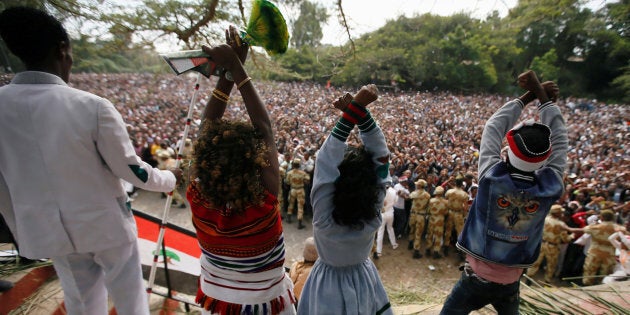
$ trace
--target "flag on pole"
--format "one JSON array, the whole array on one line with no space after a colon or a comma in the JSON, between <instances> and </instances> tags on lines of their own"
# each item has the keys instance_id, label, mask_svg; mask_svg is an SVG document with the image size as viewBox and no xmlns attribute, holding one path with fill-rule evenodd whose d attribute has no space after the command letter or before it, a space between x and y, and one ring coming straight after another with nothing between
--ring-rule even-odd
<instances>
[{"instance_id":1,"label":"flag on pole","mask_svg":"<svg viewBox=\"0 0 630 315\"><path fill-rule=\"evenodd\" d=\"M181 51L165 53L160 55L176 74L176 76L188 71L196 71L208 78L212 75L220 75L222 69L216 66L216 64L210 60L209 56L201 50L187 50L185 51Z\"/></svg>"},{"instance_id":2,"label":"flag on pole","mask_svg":"<svg viewBox=\"0 0 630 315\"><path fill-rule=\"evenodd\" d=\"M158 258L156 278L155 282L171 291L172 290L186 294L195 296L197 292L197 288L198 278L200 274L200 267L199 258L201 253L195 233L191 231L173 224L167 223L165 229L164 242L165 248L160 250ZM138 238L141 261L144 277L147 278L153 261L155 248L157 248L156 241L158 238L159 228L161 220L148 214L136 210L133 211L138 229Z\"/></svg>"},{"instance_id":3,"label":"flag on pole","mask_svg":"<svg viewBox=\"0 0 630 315\"><path fill-rule=\"evenodd\" d=\"M252 3L252 10L246 30L240 32L242 40L252 46L256 46L263 47L267 53L271 55L282 54L287 51L289 39L289 35L285 19L279 9L271 2L267 0L254 0ZM212 75L220 76L225 70L217 66L203 50L186 50L159 54L177 75L190 71L196 71L208 78Z\"/></svg>"}]
</instances>

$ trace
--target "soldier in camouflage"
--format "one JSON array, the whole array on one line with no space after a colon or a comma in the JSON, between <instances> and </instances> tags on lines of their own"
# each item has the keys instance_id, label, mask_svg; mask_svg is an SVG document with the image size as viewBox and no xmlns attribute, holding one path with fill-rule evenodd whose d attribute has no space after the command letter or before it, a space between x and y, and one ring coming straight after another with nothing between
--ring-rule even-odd
<instances>
[{"instance_id":1,"label":"soldier in camouflage","mask_svg":"<svg viewBox=\"0 0 630 315\"><path fill-rule=\"evenodd\" d=\"M427 245L426 254L428 255L433 251L433 258L437 259L442 257L439 253L443 244L445 217L448 212L448 201L443 196L444 192L444 188L440 186L437 186L434 191L434 197L430 199L428 207L429 211L429 217L428 232L426 237Z\"/></svg>"},{"instance_id":2,"label":"soldier in camouflage","mask_svg":"<svg viewBox=\"0 0 630 315\"><path fill-rule=\"evenodd\" d=\"M422 235L425 231L427 215L428 215L428 206L431 196L425 189L427 185L426 181L422 179L415 182L416 189L408 196L412 201L409 228L410 226L409 241L409 249L414 249L412 258L417 259L422 257L420 251Z\"/></svg>"},{"instance_id":3,"label":"soldier in camouflage","mask_svg":"<svg viewBox=\"0 0 630 315\"><path fill-rule=\"evenodd\" d=\"M543 260L546 260L546 269L544 275L544 281L550 283L556 269L560 255L560 244L567 243L573 239L572 235L568 233L569 229L565 222L561 220L563 209L561 205L553 205L551 208L549 213L545 219L544 224L541 249L538 258L531 267L527 271L527 275L532 278L537 272Z\"/></svg>"},{"instance_id":4,"label":"soldier in camouflage","mask_svg":"<svg viewBox=\"0 0 630 315\"><path fill-rule=\"evenodd\" d=\"M286 173L286 181L290 187L288 210L287 211L287 223L291 223L291 216L293 215L293 211L295 207L295 203L297 202L297 209L298 229L302 229L305 227L302 222L303 218L305 199L305 192L304 187L310 180L310 176L304 171L300 169L301 160L297 158L292 161L292 169Z\"/></svg>"},{"instance_id":5,"label":"soldier in camouflage","mask_svg":"<svg viewBox=\"0 0 630 315\"><path fill-rule=\"evenodd\" d=\"M445 231L444 242L445 242L444 251L445 256L448 256L449 247L451 243L451 235L454 228L458 236L461 232L464 225L464 218L468 205L469 195L462 189L463 183L463 179L455 179L455 186L446 192L445 197L448 202L448 214L445 227Z\"/></svg>"},{"instance_id":6,"label":"soldier in camouflage","mask_svg":"<svg viewBox=\"0 0 630 315\"><path fill-rule=\"evenodd\" d=\"M285 204L285 200L284 196L282 192L283 190L284 181L286 177L286 170L283 166L279 166L279 174L280 178L279 183L278 204L278 208L280 213L283 213Z\"/></svg>"},{"instance_id":7,"label":"soldier in camouflage","mask_svg":"<svg viewBox=\"0 0 630 315\"><path fill-rule=\"evenodd\" d=\"M600 214L601 223L593 225L589 225L582 229L575 229L591 235L591 245L589 249L584 263L583 274L583 285L590 285L596 284L599 275L607 275L611 273L615 264L615 247L607 240L611 235L619 231L627 233L625 227L614 223L614 213L610 210L602 210Z\"/></svg>"},{"instance_id":8,"label":"soldier in camouflage","mask_svg":"<svg viewBox=\"0 0 630 315\"><path fill-rule=\"evenodd\" d=\"M163 170L174 169L177 164L177 162L166 150L158 151L157 157L158 155L158 169ZM181 184L178 184L172 192L173 205L178 205L179 208L186 208L186 204L185 200L178 190L178 187L181 187Z\"/></svg>"}]
</instances>

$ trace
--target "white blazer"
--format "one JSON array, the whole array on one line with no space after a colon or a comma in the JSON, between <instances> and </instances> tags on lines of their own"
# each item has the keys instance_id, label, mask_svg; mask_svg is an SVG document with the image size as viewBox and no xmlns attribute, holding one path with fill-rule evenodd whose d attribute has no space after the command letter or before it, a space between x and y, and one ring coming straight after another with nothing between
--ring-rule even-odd
<instances>
[{"instance_id":1,"label":"white blazer","mask_svg":"<svg viewBox=\"0 0 630 315\"><path fill-rule=\"evenodd\" d=\"M0 210L18 243L21 255L30 258L46 258L70 254L100 251L136 240L136 227L132 214L125 204L127 196L121 184L121 178L143 189L166 192L174 190L176 179L172 172L155 169L140 159L135 153L121 116L110 101L87 92L71 88L60 77L44 72L28 71L16 74L11 83L0 88Z\"/></svg>"}]
</instances>

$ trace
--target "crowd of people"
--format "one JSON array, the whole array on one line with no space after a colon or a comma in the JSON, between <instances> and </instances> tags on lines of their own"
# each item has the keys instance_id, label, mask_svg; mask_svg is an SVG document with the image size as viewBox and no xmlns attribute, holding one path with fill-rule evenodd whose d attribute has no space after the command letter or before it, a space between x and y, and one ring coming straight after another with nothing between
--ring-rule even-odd
<instances>
[{"instance_id":1,"label":"crowd of people","mask_svg":"<svg viewBox=\"0 0 630 315\"><path fill-rule=\"evenodd\" d=\"M380 91L371 83L353 95L312 83L253 82L243 67L248 50L233 26L226 30L226 44L203 48L215 62L232 74L204 81L203 92L195 105L189 138L181 140L195 76L135 74L75 74L69 79L73 61L68 34L58 21L43 12L25 7L3 11L2 37L24 63L28 71L1 77L3 142L12 148L0 156L2 212L27 258L51 258L65 292L66 309L74 315L104 308L108 291L121 313L147 313L133 223L121 180L143 189L167 192L182 184L182 170L173 167L178 147L185 147L183 168L189 172L187 195L201 249L202 272L197 300L207 313L228 313L263 309L275 314L293 314L300 297L298 313L391 313L391 306L373 261L381 256L381 244L385 227L394 250L405 237L414 258L420 259L423 239L426 243L425 253L438 260L456 245L465 257L462 276L445 302L443 314L463 313L491 303L499 312L518 313L519 280L527 267L532 277L544 258L547 262L546 280L557 274L580 273L586 286L613 272L616 248L621 252L621 270L627 272L627 232L630 221L629 169L630 117L626 106L558 97L558 86L553 82L540 83L532 71L521 74L518 83L525 93L518 97L427 92ZM312 214L314 239L318 254L299 298L294 295L293 282L284 271L284 243L281 215L289 225L296 207L298 229L304 228L306 214ZM34 233L23 233L34 224L53 234L54 245ZM33 42L18 36L17 28L42 37ZM122 286L135 288L132 294L119 294ZM93 197L89 190L101 187L102 194ZM185 209L186 201L180 196L174 199ZM31 159L30 163L15 161L16 157ZM34 212L47 214L30 220Z\"/></svg>"},{"instance_id":2,"label":"crowd of people","mask_svg":"<svg viewBox=\"0 0 630 315\"><path fill-rule=\"evenodd\" d=\"M372 109L378 117L391 152L392 173L394 181L400 178L406 180L411 193L416 188L415 182L421 179L426 181L425 190L432 195L437 185L448 189L457 186L454 180L473 176L473 182L463 186L468 191L477 179L477 165L481 135L484 123L499 106L511 97L491 94L462 95L449 92L394 91L382 88L378 102L385 105ZM568 163L565 180L566 192L559 202L565 206L565 219L585 210L599 211L604 205L617 211L618 223L628 224L628 205L630 184L630 111L627 105L607 103L570 97L561 98L557 101L566 121L569 140ZM159 160L157 152L166 146L173 155L181 138L195 83L195 75L113 74L86 74L74 74L69 85L82 89L111 100L126 122L129 134L139 156L151 164L157 165ZM336 119L330 113L330 104L339 91L314 83L282 82L255 82L272 118L280 162L286 172L291 170L293 161L302 162L301 169L305 169L306 161L311 160L308 172L312 179L312 162L328 131L332 129ZM200 92L189 135L193 142L198 132L203 106L211 96ZM234 117L242 114L242 106L228 106L225 117ZM286 216L291 187L287 181L282 197ZM536 112L527 107L522 119L536 118ZM3 85L8 83L13 75L4 74L0 81ZM305 213L310 214L310 199L305 197ZM395 233L398 238L403 234L399 223ZM238 96L233 96L231 102L243 102ZM567 220L570 226L579 227L573 220ZM410 210L411 200L407 199L406 207ZM212 84L207 79L201 84Z\"/></svg>"}]
</instances>

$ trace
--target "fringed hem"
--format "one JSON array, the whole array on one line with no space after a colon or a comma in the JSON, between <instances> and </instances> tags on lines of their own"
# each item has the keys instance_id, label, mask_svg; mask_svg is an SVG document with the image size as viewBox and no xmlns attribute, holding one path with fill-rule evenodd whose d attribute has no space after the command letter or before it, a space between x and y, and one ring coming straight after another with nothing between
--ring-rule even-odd
<instances>
[{"instance_id":1,"label":"fringed hem","mask_svg":"<svg viewBox=\"0 0 630 315\"><path fill-rule=\"evenodd\" d=\"M291 290L287 290L287 294L290 303L286 305L285 297L281 295L270 301L258 304L235 304L210 297L204 294L200 287L199 289L195 301L204 309L211 312L212 314L231 315L276 315L281 313L288 306L297 302Z\"/></svg>"}]
</instances>

